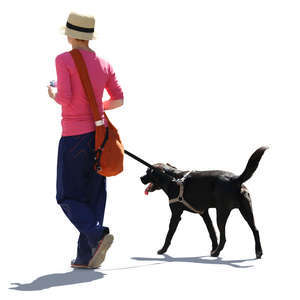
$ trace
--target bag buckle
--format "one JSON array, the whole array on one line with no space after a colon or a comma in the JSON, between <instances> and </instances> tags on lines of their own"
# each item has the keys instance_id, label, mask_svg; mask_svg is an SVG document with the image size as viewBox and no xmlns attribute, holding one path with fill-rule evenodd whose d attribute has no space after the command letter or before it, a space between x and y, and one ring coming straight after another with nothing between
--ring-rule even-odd
<instances>
[{"instance_id":1,"label":"bag buckle","mask_svg":"<svg viewBox=\"0 0 300 300\"><path fill-rule=\"evenodd\" d=\"M100 165L100 160L103 149L103 148L100 147L100 148L94 151L94 159L96 162L96 170L97 172L102 170L101 166ZM99 156L98 154L99 152Z\"/></svg>"},{"instance_id":2,"label":"bag buckle","mask_svg":"<svg viewBox=\"0 0 300 300\"><path fill-rule=\"evenodd\" d=\"M105 136L104 140L101 145L98 149L94 151L94 159L96 162L96 172L101 171L100 160L103 150L107 140L108 140L108 127L106 127L105 130Z\"/></svg>"}]
</instances>

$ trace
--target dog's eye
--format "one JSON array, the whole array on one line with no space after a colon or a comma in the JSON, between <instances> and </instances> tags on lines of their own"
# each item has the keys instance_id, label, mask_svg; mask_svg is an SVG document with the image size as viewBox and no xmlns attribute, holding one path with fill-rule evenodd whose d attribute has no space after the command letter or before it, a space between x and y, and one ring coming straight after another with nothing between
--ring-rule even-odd
<instances>
[{"instance_id":1,"label":"dog's eye","mask_svg":"<svg viewBox=\"0 0 300 300\"><path fill-rule=\"evenodd\" d=\"M151 169L147 169L146 173L148 174L148 175L152 173L153 170Z\"/></svg>"},{"instance_id":2,"label":"dog's eye","mask_svg":"<svg viewBox=\"0 0 300 300\"><path fill-rule=\"evenodd\" d=\"M150 172L151 175L155 174L157 171L156 169L151 169Z\"/></svg>"}]
</instances>

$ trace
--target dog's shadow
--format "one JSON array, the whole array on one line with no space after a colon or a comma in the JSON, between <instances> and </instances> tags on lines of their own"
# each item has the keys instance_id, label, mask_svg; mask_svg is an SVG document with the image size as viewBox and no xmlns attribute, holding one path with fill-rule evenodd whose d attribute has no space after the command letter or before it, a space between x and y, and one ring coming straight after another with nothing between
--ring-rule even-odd
<instances>
[{"instance_id":1,"label":"dog's shadow","mask_svg":"<svg viewBox=\"0 0 300 300\"><path fill-rule=\"evenodd\" d=\"M30 283L10 283L17 286L13 287L9 288L13 290L24 291L35 291L47 289L54 287L70 285L89 282L103 278L106 274L92 270L74 269L73 271L64 273L58 273L50 274L39 277ZM249 259L231 260L224 260L220 257L214 258L208 256L190 257L174 257L164 254L163 257L152 257L154 258L146 257L132 257L132 259L139 261L150 261L155 263L143 265L103 270L104 271L121 270L123 269L140 268L160 264L172 262L186 262L204 264L225 265L236 268L249 268L254 266L252 265L239 265L242 263L256 260L256 258Z\"/></svg>"},{"instance_id":2,"label":"dog's shadow","mask_svg":"<svg viewBox=\"0 0 300 300\"><path fill-rule=\"evenodd\" d=\"M139 261L155 261L163 263L174 262L186 262L204 264L221 265L225 265L236 268L249 268L254 266L252 265L239 265L242 263L256 260L256 258L249 259L231 260L224 260L220 257L215 258L213 257L208 256L188 257L173 257L166 254L165 255L164 253L162 258L158 258L136 257L132 257L132 259Z\"/></svg>"},{"instance_id":3,"label":"dog's shadow","mask_svg":"<svg viewBox=\"0 0 300 300\"><path fill-rule=\"evenodd\" d=\"M17 286L13 287L9 288L13 290L24 291L34 291L48 289L54 287L60 286L71 285L81 283L89 282L103 278L105 274L100 272L95 272L94 270L74 269L73 271L64 273L58 273L50 274L39 277L30 283L20 284L22 283L10 283Z\"/></svg>"}]
</instances>

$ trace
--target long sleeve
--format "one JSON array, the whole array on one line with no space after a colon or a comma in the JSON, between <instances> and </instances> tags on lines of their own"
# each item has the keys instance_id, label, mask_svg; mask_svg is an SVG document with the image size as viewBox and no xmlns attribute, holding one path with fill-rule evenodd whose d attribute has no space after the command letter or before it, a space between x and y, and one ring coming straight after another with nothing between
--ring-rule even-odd
<instances>
[{"instance_id":1,"label":"long sleeve","mask_svg":"<svg viewBox=\"0 0 300 300\"><path fill-rule=\"evenodd\" d=\"M108 70L108 79L106 83L105 88L110 96L111 97L110 100L116 100L123 99L123 93L121 88L116 78L115 72L114 71L111 65L109 65Z\"/></svg>"},{"instance_id":2,"label":"long sleeve","mask_svg":"<svg viewBox=\"0 0 300 300\"><path fill-rule=\"evenodd\" d=\"M57 77L57 93L55 99L56 102L60 104L68 104L71 102L72 96L72 91L71 84L70 73L65 64L61 56L57 56L55 60Z\"/></svg>"}]
</instances>

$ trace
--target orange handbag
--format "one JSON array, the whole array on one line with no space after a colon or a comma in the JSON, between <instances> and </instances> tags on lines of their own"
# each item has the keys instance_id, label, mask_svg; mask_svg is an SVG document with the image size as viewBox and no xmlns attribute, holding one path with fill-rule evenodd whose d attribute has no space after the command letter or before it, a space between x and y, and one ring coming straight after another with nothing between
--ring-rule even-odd
<instances>
[{"instance_id":1,"label":"orange handbag","mask_svg":"<svg viewBox=\"0 0 300 300\"><path fill-rule=\"evenodd\" d=\"M88 71L83 58L79 50L73 48L70 52L74 61L87 97L92 111L96 126L95 135L95 163L94 168L97 173L107 177L116 175L122 172L123 170L124 149L117 130L109 120L105 112L100 116L92 85L89 78ZM108 126L104 126L104 118L107 120Z\"/></svg>"}]
</instances>

